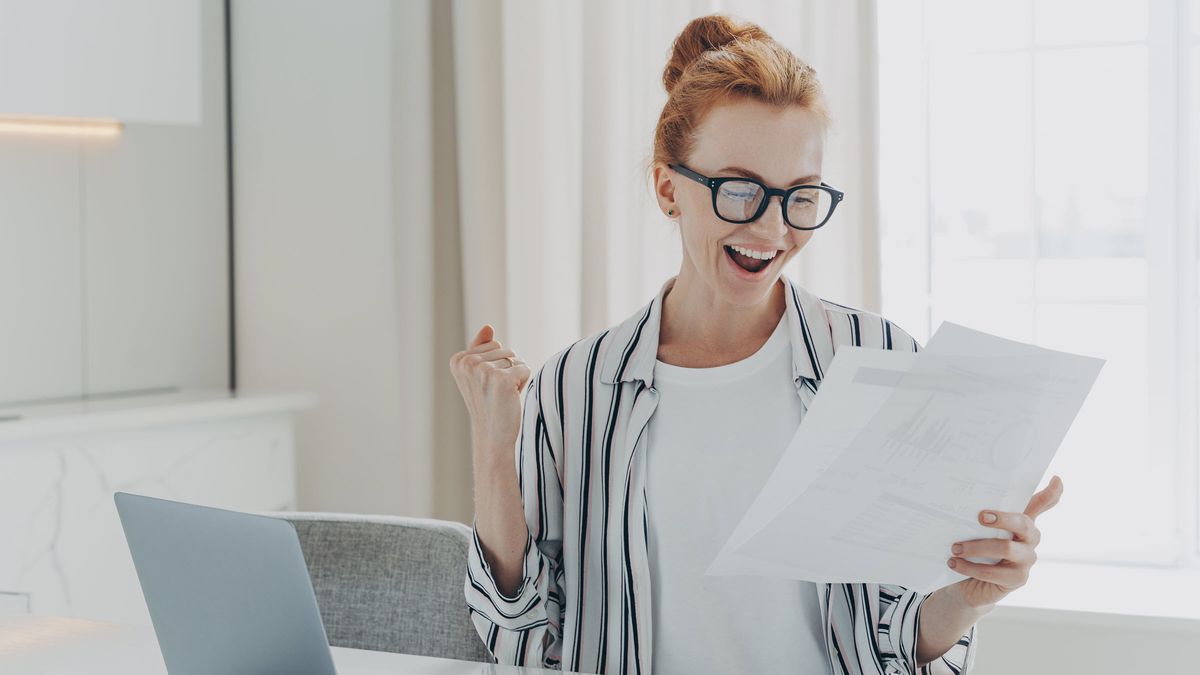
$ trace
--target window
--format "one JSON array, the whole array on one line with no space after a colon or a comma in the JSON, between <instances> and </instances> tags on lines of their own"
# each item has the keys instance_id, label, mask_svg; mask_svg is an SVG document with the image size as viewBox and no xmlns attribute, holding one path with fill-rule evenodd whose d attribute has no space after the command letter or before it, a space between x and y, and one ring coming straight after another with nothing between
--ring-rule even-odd
<instances>
[{"instance_id":1,"label":"window","mask_svg":"<svg viewBox=\"0 0 1200 675\"><path fill-rule=\"evenodd\" d=\"M924 342L944 319L1017 340L1107 359L1098 381L1047 472L1064 477L1064 500L1039 523L1049 535L1038 550L1042 558L1105 563L1194 566L1200 563L1200 472L1197 403L1198 222L1200 101L1200 0L1126 0L1098 5L1081 0L1029 0L1001 3L954 0L906 0L879 4L880 148L884 313Z\"/></svg>"}]
</instances>

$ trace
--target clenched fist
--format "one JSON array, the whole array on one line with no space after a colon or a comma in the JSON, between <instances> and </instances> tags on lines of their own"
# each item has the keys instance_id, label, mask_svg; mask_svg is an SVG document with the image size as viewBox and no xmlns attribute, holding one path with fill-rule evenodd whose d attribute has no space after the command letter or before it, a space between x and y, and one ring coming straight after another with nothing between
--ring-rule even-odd
<instances>
[{"instance_id":1,"label":"clenched fist","mask_svg":"<svg viewBox=\"0 0 1200 675\"><path fill-rule=\"evenodd\" d=\"M510 349L504 348L499 341L494 339L494 328L486 323L478 332L467 349L456 353L451 357L449 365L470 415L473 439L476 450L510 453L519 434L522 408L521 393L531 374L530 368Z\"/></svg>"}]
</instances>

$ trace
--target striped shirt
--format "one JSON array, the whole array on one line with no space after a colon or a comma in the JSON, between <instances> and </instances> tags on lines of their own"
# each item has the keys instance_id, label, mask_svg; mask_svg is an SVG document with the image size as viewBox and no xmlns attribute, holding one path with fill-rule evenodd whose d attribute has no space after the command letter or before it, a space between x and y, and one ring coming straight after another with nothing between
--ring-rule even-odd
<instances>
[{"instance_id":1,"label":"striped shirt","mask_svg":"<svg viewBox=\"0 0 1200 675\"><path fill-rule=\"evenodd\" d=\"M592 673L650 674L652 648L645 480L646 470L645 429L659 398L653 383L663 297L677 277L669 278L650 302L619 324L579 340L550 357L531 378L523 394L525 405L514 456L529 536L525 545L523 579L512 597L499 591L474 527L464 587L472 621L490 653L500 663ZM834 675L951 675L969 672L976 654L975 625L946 653L918 670L915 665L919 617L926 595L897 585L870 583L818 583L818 598L827 655ZM787 329L791 350L791 375L804 409L808 408L839 345L919 351L916 340L883 316L821 299L783 274Z\"/></svg>"}]
</instances>

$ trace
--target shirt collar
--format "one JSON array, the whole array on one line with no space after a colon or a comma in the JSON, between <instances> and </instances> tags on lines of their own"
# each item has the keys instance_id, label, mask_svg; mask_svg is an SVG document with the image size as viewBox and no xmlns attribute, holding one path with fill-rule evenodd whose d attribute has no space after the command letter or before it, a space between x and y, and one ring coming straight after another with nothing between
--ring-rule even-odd
<instances>
[{"instance_id":1,"label":"shirt collar","mask_svg":"<svg viewBox=\"0 0 1200 675\"><path fill-rule=\"evenodd\" d=\"M652 300L612 329L613 335L601 369L601 381L607 384L614 384L619 381L641 381L652 387L654 366L656 361L662 304L664 295L677 279L677 275L666 280ZM816 381L820 379L833 356L833 345L831 332L821 300L805 288L795 283L785 274L780 274L785 287L785 311L792 356L792 373L794 382L799 386L801 377Z\"/></svg>"}]
</instances>

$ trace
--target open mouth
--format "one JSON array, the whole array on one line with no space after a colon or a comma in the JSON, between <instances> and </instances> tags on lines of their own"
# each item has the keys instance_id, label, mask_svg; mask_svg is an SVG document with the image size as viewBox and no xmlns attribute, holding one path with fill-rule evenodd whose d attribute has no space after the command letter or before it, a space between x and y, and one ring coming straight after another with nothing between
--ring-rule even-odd
<instances>
[{"instance_id":1,"label":"open mouth","mask_svg":"<svg viewBox=\"0 0 1200 675\"><path fill-rule=\"evenodd\" d=\"M779 251L776 251L774 256L769 259L761 259L747 256L732 249L729 245L724 245L725 254L740 268L750 274L756 274L760 273L768 267L779 255Z\"/></svg>"}]
</instances>

